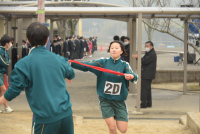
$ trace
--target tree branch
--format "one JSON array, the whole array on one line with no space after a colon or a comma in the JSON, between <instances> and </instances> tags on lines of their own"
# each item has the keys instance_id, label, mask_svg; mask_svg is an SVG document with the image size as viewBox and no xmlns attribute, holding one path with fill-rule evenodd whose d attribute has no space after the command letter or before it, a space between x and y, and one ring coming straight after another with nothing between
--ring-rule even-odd
<instances>
[{"instance_id":1,"label":"tree branch","mask_svg":"<svg viewBox=\"0 0 200 134\"><path fill-rule=\"evenodd\" d=\"M175 35L170 32L162 30L160 30L151 26L147 23L144 21L143 22L143 23L155 30L163 33L166 33L181 41L183 42L185 41L181 38ZM192 44L192 43L187 41L188 45L190 45L192 47L200 54L200 50L197 50L199 49Z\"/></svg>"}]
</instances>

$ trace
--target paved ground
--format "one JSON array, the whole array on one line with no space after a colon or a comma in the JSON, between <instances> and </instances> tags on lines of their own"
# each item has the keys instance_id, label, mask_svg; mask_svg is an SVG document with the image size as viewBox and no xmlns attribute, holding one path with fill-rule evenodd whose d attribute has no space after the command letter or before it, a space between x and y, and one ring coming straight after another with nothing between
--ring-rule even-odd
<instances>
[{"instance_id":1,"label":"paved ground","mask_svg":"<svg viewBox=\"0 0 200 134\"><path fill-rule=\"evenodd\" d=\"M174 56L179 56L179 52L183 52L183 48L155 48L156 51L159 51L159 54L157 54L157 70L183 70L183 65L179 64L181 65L177 66L178 64L178 62L174 62ZM199 63L198 61L199 65L199 67L196 63L196 65L190 64L189 63L187 67L188 69L189 70L200 70L200 60ZM106 55L106 51L102 51L104 52L100 52L96 54L94 58L91 59L98 59L100 57L108 57L109 55L110 54ZM197 52L196 54L196 59L197 61L200 57L200 56ZM174 52L172 53L160 53L161 51L166 52ZM191 49L189 49L189 52L193 52L193 50ZM142 50L144 51L144 47ZM199 48L200 50L200 47Z\"/></svg>"},{"instance_id":2,"label":"paved ground","mask_svg":"<svg viewBox=\"0 0 200 134\"><path fill-rule=\"evenodd\" d=\"M140 109L145 113L142 115L135 115L131 112L135 111L136 99L136 95L132 94L129 94L127 101L129 111L129 115L131 119L138 118L178 118L182 115L186 115L186 112L192 111L199 112L199 94L190 92L186 95L179 91L175 91L158 89L153 89L153 107L146 109ZM96 91L96 77L94 74L87 72L86 73L76 70L75 69L76 76L71 85L67 83L67 89L71 96L71 102L72 100L74 114L85 117L101 117L101 114L99 108ZM8 104L17 112L21 112L30 111L25 95L24 91L22 91L21 95L16 98ZM173 60L173 54L163 54L158 56L158 66L162 69L168 68L169 69L173 69L177 67ZM98 52L91 58L87 58L83 61L93 60L91 59L98 59L102 57L110 57L106 52ZM193 66L195 65L188 65L188 69L199 69L199 65ZM3 106L0 106L0 109L3 109Z\"/></svg>"}]
</instances>

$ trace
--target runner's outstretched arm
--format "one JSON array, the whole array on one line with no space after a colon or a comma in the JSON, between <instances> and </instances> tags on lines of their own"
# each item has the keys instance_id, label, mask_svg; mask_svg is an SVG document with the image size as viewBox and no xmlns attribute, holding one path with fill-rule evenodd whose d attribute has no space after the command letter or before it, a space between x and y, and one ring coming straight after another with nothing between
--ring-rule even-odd
<instances>
[{"instance_id":1,"label":"runner's outstretched arm","mask_svg":"<svg viewBox=\"0 0 200 134\"><path fill-rule=\"evenodd\" d=\"M99 72L99 71L92 68L77 64L72 62L71 64L72 68L74 68L85 72L89 71L95 74L96 76ZM94 66L99 67L104 67L102 66L103 60L104 59L99 59L101 60L95 60L87 62L81 62L81 63Z\"/></svg>"}]
</instances>

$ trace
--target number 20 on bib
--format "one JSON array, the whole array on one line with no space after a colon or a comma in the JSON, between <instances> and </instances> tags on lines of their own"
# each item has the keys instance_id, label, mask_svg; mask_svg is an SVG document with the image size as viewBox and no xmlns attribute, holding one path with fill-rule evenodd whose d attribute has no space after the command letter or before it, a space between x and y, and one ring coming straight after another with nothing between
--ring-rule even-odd
<instances>
[{"instance_id":1,"label":"number 20 on bib","mask_svg":"<svg viewBox=\"0 0 200 134\"><path fill-rule=\"evenodd\" d=\"M104 91L105 94L116 95L120 95L121 89L121 87L122 83L114 83L106 81Z\"/></svg>"}]
</instances>

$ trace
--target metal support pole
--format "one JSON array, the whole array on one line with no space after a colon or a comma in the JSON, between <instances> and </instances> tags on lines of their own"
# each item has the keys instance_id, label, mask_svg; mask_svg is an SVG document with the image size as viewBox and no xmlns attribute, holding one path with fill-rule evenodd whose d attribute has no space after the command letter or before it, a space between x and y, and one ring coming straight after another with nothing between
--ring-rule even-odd
<instances>
[{"instance_id":1,"label":"metal support pole","mask_svg":"<svg viewBox=\"0 0 200 134\"><path fill-rule=\"evenodd\" d=\"M138 67L137 66L138 70L137 73L139 78L137 84L137 105L136 112L140 112L140 106L141 90L141 57L142 41L142 13L139 13L138 16L138 65L137 63Z\"/></svg>"},{"instance_id":2,"label":"metal support pole","mask_svg":"<svg viewBox=\"0 0 200 134\"><path fill-rule=\"evenodd\" d=\"M127 36L130 37L131 25L130 26L131 19L128 19L127 24Z\"/></svg>"},{"instance_id":3,"label":"metal support pole","mask_svg":"<svg viewBox=\"0 0 200 134\"><path fill-rule=\"evenodd\" d=\"M50 39L53 44L53 21L54 20L50 19Z\"/></svg>"},{"instance_id":4,"label":"metal support pole","mask_svg":"<svg viewBox=\"0 0 200 134\"><path fill-rule=\"evenodd\" d=\"M128 30L127 28L128 34L127 32L128 35L126 36L130 37L130 53L129 57L130 59L130 63L129 63L132 69L133 67L133 61L132 63L133 59L132 61L132 55L131 57L133 46L132 42L133 38L132 40L133 34L132 19L133 18L129 19L128 24L127 22L128 26L127 25ZM134 86L132 82L129 81L129 93L133 93L133 86Z\"/></svg>"},{"instance_id":5,"label":"metal support pole","mask_svg":"<svg viewBox=\"0 0 200 134\"><path fill-rule=\"evenodd\" d=\"M188 29L188 22L186 19L184 23L185 24L184 27L184 79L183 90L183 94L186 95L187 91L187 43Z\"/></svg>"},{"instance_id":6,"label":"metal support pole","mask_svg":"<svg viewBox=\"0 0 200 134\"><path fill-rule=\"evenodd\" d=\"M82 36L82 19L79 19L79 27L78 25L79 29L78 31L79 31L78 35L81 36Z\"/></svg>"},{"instance_id":7,"label":"metal support pole","mask_svg":"<svg viewBox=\"0 0 200 134\"><path fill-rule=\"evenodd\" d=\"M132 41L132 50L131 50L135 55L136 51L136 18L134 18L132 22L132 26L133 36L131 43ZM133 65L132 66L133 71L136 72L137 64L136 59L133 59L132 57L132 53L130 53L131 59ZM136 94L137 93L136 86L134 83L133 88L133 93Z\"/></svg>"},{"instance_id":8,"label":"metal support pole","mask_svg":"<svg viewBox=\"0 0 200 134\"><path fill-rule=\"evenodd\" d=\"M18 41L18 49L17 49L19 57L21 57L17 60L20 60L22 57L22 37L23 23L23 19L21 18L22 19L18 19L18 28L17 32L18 36L17 41L18 39L17 43Z\"/></svg>"},{"instance_id":9,"label":"metal support pole","mask_svg":"<svg viewBox=\"0 0 200 134\"><path fill-rule=\"evenodd\" d=\"M45 23L45 5L44 0L38 0L38 21L42 23Z\"/></svg>"},{"instance_id":10,"label":"metal support pole","mask_svg":"<svg viewBox=\"0 0 200 134\"><path fill-rule=\"evenodd\" d=\"M11 47L8 51L10 59L10 61L11 61L9 66L8 66L6 70L6 74L8 75L8 83L10 80L10 76L12 69L12 49ZM10 37L12 37L12 25L11 20L6 22L8 23L7 31L7 35Z\"/></svg>"}]
</instances>

